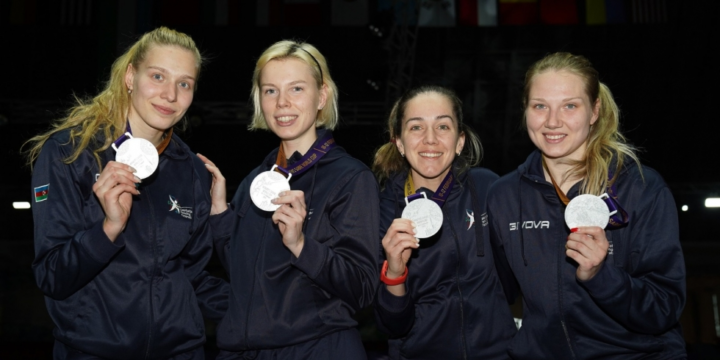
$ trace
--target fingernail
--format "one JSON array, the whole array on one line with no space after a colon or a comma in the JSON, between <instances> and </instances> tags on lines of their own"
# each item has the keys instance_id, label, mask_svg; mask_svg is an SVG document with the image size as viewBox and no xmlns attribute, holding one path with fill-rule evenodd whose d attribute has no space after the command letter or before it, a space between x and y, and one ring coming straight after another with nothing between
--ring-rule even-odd
<instances>
[{"instance_id":1,"label":"fingernail","mask_svg":"<svg viewBox=\"0 0 720 360\"><path fill-rule=\"evenodd\" d=\"M134 179L136 183L140 183L142 182L141 179L136 176L134 176Z\"/></svg>"},{"instance_id":2,"label":"fingernail","mask_svg":"<svg viewBox=\"0 0 720 360\"><path fill-rule=\"evenodd\" d=\"M135 168L131 167L129 167L129 168L132 173L136 173L137 171Z\"/></svg>"},{"instance_id":3,"label":"fingernail","mask_svg":"<svg viewBox=\"0 0 720 360\"><path fill-rule=\"evenodd\" d=\"M578 228L572 228L570 229L571 233L574 233L578 231Z\"/></svg>"}]
</instances>

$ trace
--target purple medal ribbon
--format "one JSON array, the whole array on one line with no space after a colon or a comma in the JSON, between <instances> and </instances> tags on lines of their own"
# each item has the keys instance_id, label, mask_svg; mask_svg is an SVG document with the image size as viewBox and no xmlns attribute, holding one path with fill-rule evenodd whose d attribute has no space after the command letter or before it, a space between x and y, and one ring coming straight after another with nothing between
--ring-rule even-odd
<instances>
[{"instance_id":1,"label":"purple medal ribbon","mask_svg":"<svg viewBox=\"0 0 720 360\"><path fill-rule=\"evenodd\" d=\"M435 202L442 208L445 202L449 196L454 185L454 176L452 172L453 171L449 171L440 186L435 192L431 198ZM407 199L408 203L416 199L423 197L423 193L415 193L413 194L407 195ZM409 176L410 181L406 181L405 188L406 194L411 193L415 190L410 188L412 183L411 177Z\"/></svg>"},{"instance_id":2,"label":"purple medal ribbon","mask_svg":"<svg viewBox=\"0 0 720 360\"><path fill-rule=\"evenodd\" d=\"M300 160L296 162L297 165L289 169L286 169L278 165L277 169L281 170L283 172L292 174L294 176L298 176L310 169L317 162L328 152L337 146L337 145L330 131L329 131L317 142L316 143L320 145L317 147L312 147Z\"/></svg>"},{"instance_id":3,"label":"purple medal ribbon","mask_svg":"<svg viewBox=\"0 0 720 360\"><path fill-rule=\"evenodd\" d=\"M617 229L623 227L627 225L629 221L629 216L625 210L621 207L616 198L617 191L614 182L613 185L607 188L607 192L608 196L603 198L603 201L607 204L608 208L613 215L611 215L607 227L613 229ZM608 177L608 182L613 176L611 171Z\"/></svg>"},{"instance_id":4,"label":"purple medal ribbon","mask_svg":"<svg viewBox=\"0 0 720 360\"><path fill-rule=\"evenodd\" d=\"M116 140L113 143L117 149L120 145L129 138L125 133L122 135ZM128 120L126 123L126 133L128 133L132 134L132 133L129 122Z\"/></svg>"}]
</instances>

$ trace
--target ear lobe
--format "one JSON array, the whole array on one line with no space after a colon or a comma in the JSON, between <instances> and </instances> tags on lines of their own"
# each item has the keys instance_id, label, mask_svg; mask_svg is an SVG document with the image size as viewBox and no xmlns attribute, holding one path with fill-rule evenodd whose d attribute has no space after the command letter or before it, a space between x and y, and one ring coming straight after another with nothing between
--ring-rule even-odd
<instances>
[{"instance_id":1,"label":"ear lobe","mask_svg":"<svg viewBox=\"0 0 720 360\"><path fill-rule=\"evenodd\" d=\"M600 98L598 98L595 103L593 109L593 115L590 122L590 125L594 125L594 123L598 120L599 116L600 106L601 108L601 102Z\"/></svg>"},{"instance_id":2,"label":"ear lobe","mask_svg":"<svg viewBox=\"0 0 720 360\"><path fill-rule=\"evenodd\" d=\"M129 90L133 90L133 84L135 72L133 67L132 64L128 64L128 66L126 70L125 79L125 84L127 89Z\"/></svg>"},{"instance_id":3,"label":"ear lobe","mask_svg":"<svg viewBox=\"0 0 720 360\"><path fill-rule=\"evenodd\" d=\"M327 85L325 84L324 83L320 89L320 99L318 106L318 110L322 110L325 106L327 102L327 95L328 97L327 89Z\"/></svg>"},{"instance_id":4,"label":"ear lobe","mask_svg":"<svg viewBox=\"0 0 720 360\"><path fill-rule=\"evenodd\" d=\"M404 148L401 139L397 138L395 140L395 144L398 150L401 154L404 154Z\"/></svg>"},{"instance_id":5,"label":"ear lobe","mask_svg":"<svg viewBox=\"0 0 720 360\"><path fill-rule=\"evenodd\" d=\"M461 153L464 147L465 137L465 133L463 132L459 134L458 142L456 148L456 154L457 154Z\"/></svg>"}]
</instances>

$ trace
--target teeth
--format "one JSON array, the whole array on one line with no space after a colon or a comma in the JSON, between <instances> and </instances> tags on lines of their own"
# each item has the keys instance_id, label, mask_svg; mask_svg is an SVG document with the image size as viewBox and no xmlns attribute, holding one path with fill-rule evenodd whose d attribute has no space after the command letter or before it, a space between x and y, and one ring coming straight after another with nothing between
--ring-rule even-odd
<instances>
[{"instance_id":1,"label":"teeth","mask_svg":"<svg viewBox=\"0 0 720 360\"><path fill-rule=\"evenodd\" d=\"M566 136L564 135L545 135L548 139L555 140L560 139Z\"/></svg>"},{"instance_id":2,"label":"teeth","mask_svg":"<svg viewBox=\"0 0 720 360\"><path fill-rule=\"evenodd\" d=\"M438 157L442 155L442 153L424 153L422 152L418 155L425 157Z\"/></svg>"},{"instance_id":3,"label":"teeth","mask_svg":"<svg viewBox=\"0 0 720 360\"><path fill-rule=\"evenodd\" d=\"M281 122L288 122L294 119L296 117L294 116L280 116L282 117L277 117L277 120Z\"/></svg>"}]
</instances>

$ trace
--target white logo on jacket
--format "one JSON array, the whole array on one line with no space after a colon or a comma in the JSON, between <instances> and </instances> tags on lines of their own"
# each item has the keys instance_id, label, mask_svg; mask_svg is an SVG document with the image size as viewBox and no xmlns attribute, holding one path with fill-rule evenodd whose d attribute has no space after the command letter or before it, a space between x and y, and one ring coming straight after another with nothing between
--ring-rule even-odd
<instances>
[{"instance_id":1,"label":"white logo on jacket","mask_svg":"<svg viewBox=\"0 0 720 360\"><path fill-rule=\"evenodd\" d=\"M509 223L510 227L510 231L518 230L518 228L527 229L549 229L550 225L550 222L546 220L542 220L538 221L531 221L517 222L513 222Z\"/></svg>"}]
</instances>

